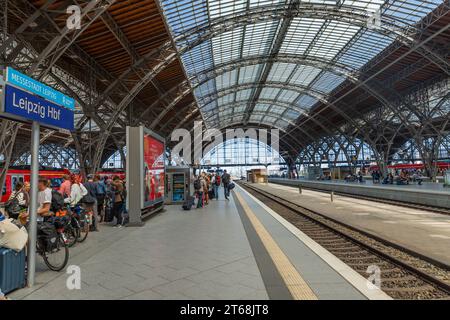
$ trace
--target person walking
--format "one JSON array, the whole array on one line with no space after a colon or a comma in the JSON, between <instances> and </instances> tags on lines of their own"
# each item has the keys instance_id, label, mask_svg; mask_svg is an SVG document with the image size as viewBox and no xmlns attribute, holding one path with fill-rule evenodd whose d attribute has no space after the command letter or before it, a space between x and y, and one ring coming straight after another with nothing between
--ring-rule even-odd
<instances>
[{"instance_id":1,"label":"person walking","mask_svg":"<svg viewBox=\"0 0 450 320\"><path fill-rule=\"evenodd\" d=\"M224 189L224 193L226 201L227 200L229 200L229 185L231 178L229 174L228 174L226 170L224 170L224 172L221 178Z\"/></svg>"},{"instance_id":2,"label":"person walking","mask_svg":"<svg viewBox=\"0 0 450 320\"><path fill-rule=\"evenodd\" d=\"M113 178L112 186L112 190L114 195L113 200L112 216L116 218L116 222L115 227L119 227L118 228L122 227L123 219L124 206L126 199L125 188L123 182L120 178L120 177L116 175Z\"/></svg>"},{"instance_id":3,"label":"person walking","mask_svg":"<svg viewBox=\"0 0 450 320\"><path fill-rule=\"evenodd\" d=\"M207 205L209 204L209 194L210 184L210 180L207 174L205 173L203 173L202 177L205 183L204 183L203 187L203 191L205 202L204 204Z\"/></svg>"},{"instance_id":4,"label":"person walking","mask_svg":"<svg viewBox=\"0 0 450 320\"><path fill-rule=\"evenodd\" d=\"M98 215L98 211L97 190L97 183L94 182L94 175L90 174L87 176L88 180L84 185L84 186L88 192L88 195L92 202L93 203L88 203L87 206L92 207L92 208L94 215L92 225L92 231L99 231L98 226L99 219Z\"/></svg>"},{"instance_id":5,"label":"person walking","mask_svg":"<svg viewBox=\"0 0 450 320\"><path fill-rule=\"evenodd\" d=\"M106 186L104 180L101 179L100 175L96 174L94 177L94 182L96 185L97 206L97 212L99 219L99 223L105 220L104 213L104 205L106 194Z\"/></svg>"},{"instance_id":6,"label":"person walking","mask_svg":"<svg viewBox=\"0 0 450 320\"><path fill-rule=\"evenodd\" d=\"M219 198L219 187L221 183L221 179L219 174L218 173L214 173L212 179L212 184L214 192L215 198L217 201Z\"/></svg>"}]
</instances>

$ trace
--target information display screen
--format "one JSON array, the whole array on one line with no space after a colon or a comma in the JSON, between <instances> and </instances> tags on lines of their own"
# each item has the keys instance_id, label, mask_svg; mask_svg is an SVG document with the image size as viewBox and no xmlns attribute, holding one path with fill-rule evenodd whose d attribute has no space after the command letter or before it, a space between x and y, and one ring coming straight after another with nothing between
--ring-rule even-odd
<instances>
[{"instance_id":1,"label":"information display screen","mask_svg":"<svg viewBox=\"0 0 450 320\"><path fill-rule=\"evenodd\" d=\"M164 143L150 135L144 133L143 143L144 169L144 207L149 207L164 200L165 163L164 162Z\"/></svg>"}]
</instances>

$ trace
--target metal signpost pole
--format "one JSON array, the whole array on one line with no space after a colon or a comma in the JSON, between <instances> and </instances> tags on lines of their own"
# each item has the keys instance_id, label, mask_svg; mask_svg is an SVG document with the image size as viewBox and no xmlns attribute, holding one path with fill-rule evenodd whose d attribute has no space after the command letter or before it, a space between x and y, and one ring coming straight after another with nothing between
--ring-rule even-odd
<instances>
[{"instance_id":1,"label":"metal signpost pole","mask_svg":"<svg viewBox=\"0 0 450 320\"><path fill-rule=\"evenodd\" d=\"M36 252L37 230L38 188L39 161L38 156L39 152L40 134L40 126L38 122L34 121L32 122L31 145L31 190L29 218L29 231L28 229L29 237L28 250L27 254L28 256L27 281L28 287L32 287L34 284L36 260Z\"/></svg>"}]
</instances>

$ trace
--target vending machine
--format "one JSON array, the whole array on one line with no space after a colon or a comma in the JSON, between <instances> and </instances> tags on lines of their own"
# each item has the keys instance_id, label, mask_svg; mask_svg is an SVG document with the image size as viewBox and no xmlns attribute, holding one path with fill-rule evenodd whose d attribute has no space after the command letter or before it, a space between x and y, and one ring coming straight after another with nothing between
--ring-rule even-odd
<instances>
[{"instance_id":1,"label":"vending machine","mask_svg":"<svg viewBox=\"0 0 450 320\"><path fill-rule=\"evenodd\" d=\"M166 195L165 204L178 204L183 203L188 196L193 194L193 169L189 167L166 167Z\"/></svg>"}]
</instances>

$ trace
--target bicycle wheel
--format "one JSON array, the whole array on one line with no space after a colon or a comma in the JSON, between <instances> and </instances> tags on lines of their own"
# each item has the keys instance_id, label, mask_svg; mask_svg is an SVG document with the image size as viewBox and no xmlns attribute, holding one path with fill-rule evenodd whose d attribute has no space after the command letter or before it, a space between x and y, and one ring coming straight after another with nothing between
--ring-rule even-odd
<instances>
[{"instance_id":1,"label":"bicycle wheel","mask_svg":"<svg viewBox=\"0 0 450 320\"><path fill-rule=\"evenodd\" d=\"M62 236L58 233L57 243L53 249L49 250L44 250L41 248L40 253L42 256L45 263L50 270L55 271L60 271L65 268L68 262L69 258L69 249Z\"/></svg>"},{"instance_id":2,"label":"bicycle wheel","mask_svg":"<svg viewBox=\"0 0 450 320\"><path fill-rule=\"evenodd\" d=\"M77 242L79 234L73 226L69 225L67 225L64 229L65 243L66 243L68 247L73 247Z\"/></svg>"},{"instance_id":3,"label":"bicycle wheel","mask_svg":"<svg viewBox=\"0 0 450 320\"><path fill-rule=\"evenodd\" d=\"M79 234L78 238L78 242L82 242L85 241L89 233L89 220L86 214L82 214L79 219L79 229L77 230Z\"/></svg>"}]
</instances>

